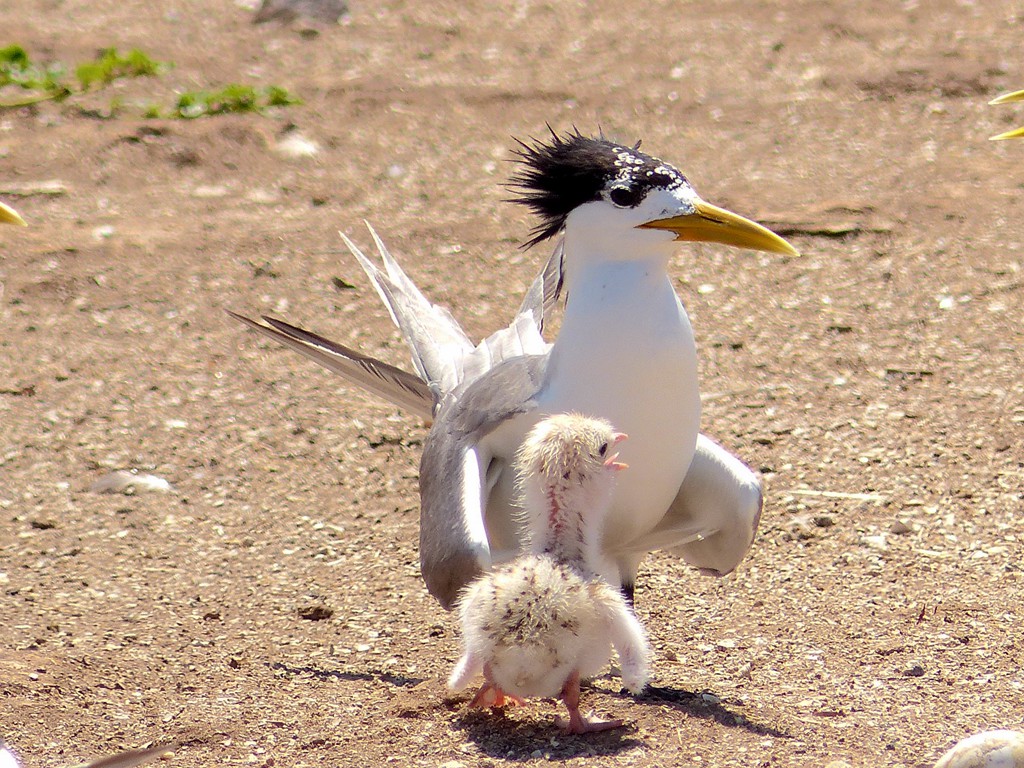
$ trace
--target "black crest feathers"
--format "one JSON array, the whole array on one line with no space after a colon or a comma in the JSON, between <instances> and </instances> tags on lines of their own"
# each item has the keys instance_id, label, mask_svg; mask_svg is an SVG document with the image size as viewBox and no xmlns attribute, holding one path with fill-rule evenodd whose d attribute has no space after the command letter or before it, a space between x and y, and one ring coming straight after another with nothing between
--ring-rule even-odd
<instances>
[{"instance_id":1,"label":"black crest feathers","mask_svg":"<svg viewBox=\"0 0 1024 768\"><path fill-rule=\"evenodd\" d=\"M525 245L530 247L557 234L571 211L585 203L601 199L608 191L610 200L621 207L630 207L640 203L649 189L655 186L673 187L686 181L682 174L659 160L639 151L639 141L631 148L600 137L586 137L576 130L560 136L549 128L552 134L549 143L534 139L530 144L517 139L520 148L514 151L522 169L510 179L510 188L519 194L510 201L526 206L541 219Z\"/></svg>"}]
</instances>

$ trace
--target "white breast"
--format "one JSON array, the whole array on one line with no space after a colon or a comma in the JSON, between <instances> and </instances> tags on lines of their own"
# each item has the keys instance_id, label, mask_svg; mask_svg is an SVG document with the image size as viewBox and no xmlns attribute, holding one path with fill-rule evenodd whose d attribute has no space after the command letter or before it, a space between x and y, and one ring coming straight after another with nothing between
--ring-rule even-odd
<instances>
[{"instance_id":1,"label":"white breast","mask_svg":"<svg viewBox=\"0 0 1024 768\"><path fill-rule=\"evenodd\" d=\"M689 319L664 271L650 268L642 262L617 262L586 270L573 282L562 327L552 351L547 383L540 397L541 410L547 414L572 410L607 419L630 438L621 446L621 459L631 467L619 479L606 527L605 540L627 541L650 530L660 519L678 490L694 454L700 416L696 350Z\"/></svg>"}]
</instances>

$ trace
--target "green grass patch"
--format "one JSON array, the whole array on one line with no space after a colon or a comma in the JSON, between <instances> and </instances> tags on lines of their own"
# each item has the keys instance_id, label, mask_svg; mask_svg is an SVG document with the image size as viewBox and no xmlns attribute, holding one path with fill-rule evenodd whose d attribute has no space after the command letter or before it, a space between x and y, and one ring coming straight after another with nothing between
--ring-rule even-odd
<instances>
[{"instance_id":1,"label":"green grass patch","mask_svg":"<svg viewBox=\"0 0 1024 768\"><path fill-rule=\"evenodd\" d=\"M187 119L230 113L262 112L269 108L287 106L302 103L299 99L291 95L283 88L277 86L259 87L236 84L230 84L219 89L203 91L188 92L180 94L175 105L169 111L161 111L158 106L152 105L146 108L146 117L169 117Z\"/></svg>"},{"instance_id":2,"label":"green grass patch","mask_svg":"<svg viewBox=\"0 0 1024 768\"><path fill-rule=\"evenodd\" d=\"M0 102L0 110L18 108L45 101L61 102L77 95L100 90L119 80L143 77L159 77L173 67L172 63L156 61L139 49L133 49L122 55L116 48L103 49L94 59L76 65L72 73L60 62L41 64L33 61L22 45L12 44L0 49L0 89L16 89L25 93L19 98ZM144 117L190 119L232 113L261 113L270 108L300 104L301 100L279 86L258 87L240 84L229 84L219 88L181 93L169 108L153 102L141 108ZM108 115L123 111L124 105L117 96L110 100Z\"/></svg>"}]
</instances>

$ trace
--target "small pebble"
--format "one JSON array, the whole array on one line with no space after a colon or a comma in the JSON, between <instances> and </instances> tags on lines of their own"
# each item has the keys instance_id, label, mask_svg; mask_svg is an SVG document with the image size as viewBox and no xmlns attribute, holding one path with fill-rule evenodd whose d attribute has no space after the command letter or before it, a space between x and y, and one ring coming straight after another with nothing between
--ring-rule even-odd
<instances>
[{"instance_id":1,"label":"small pebble","mask_svg":"<svg viewBox=\"0 0 1024 768\"><path fill-rule=\"evenodd\" d=\"M200 199L215 199L224 197L228 195L229 191L228 187L221 185L199 185L192 190L192 197Z\"/></svg>"},{"instance_id":2,"label":"small pebble","mask_svg":"<svg viewBox=\"0 0 1024 768\"><path fill-rule=\"evenodd\" d=\"M285 131L281 138L277 140L274 147L275 151L282 156L291 159L298 159L316 156L320 151L319 145L314 141L306 137L296 128L292 128Z\"/></svg>"},{"instance_id":3,"label":"small pebble","mask_svg":"<svg viewBox=\"0 0 1024 768\"><path fill-rule=\"evenodd\" d=\"M173 486L165 479L151 474L137 474L130 471L118 470L100 477L90 486L89 491L96 493L122 493L129 495L142 491L170 492Z\"/></svg>"},{"instance_id":4,"label":"small pebble","mask_svg":"<svg viewBox=\"0 0 1024 768\"><path fill-rule=\"evenodd\" d=\"M870 535L862 537L862 542L870 548L881 551L885 551L889 548L884 535Z\"/></svg>"}]
</instances>

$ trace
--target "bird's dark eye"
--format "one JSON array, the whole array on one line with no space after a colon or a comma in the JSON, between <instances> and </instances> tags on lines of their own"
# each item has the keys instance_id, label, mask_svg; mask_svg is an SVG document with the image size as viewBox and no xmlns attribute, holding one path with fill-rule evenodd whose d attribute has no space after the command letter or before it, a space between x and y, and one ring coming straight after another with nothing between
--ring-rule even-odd
<instances>
[{"instance_id":1,"label":"bird's dark eye","mask_svg":"<svg viewBox=\"0 0 1024 768\"><path fill-rule=\"evenodd\" d=\"M609 198L614 205L621 207L633 207L640 201L641 195L639 191L630 187L618 186L611 189L609 193Z\"/></svg>"},{"instance_id":2,"label":"bird's dark eye","mask_svg":"<svg viewBox=\"0 0 1024 768\"><path fill-rule=\"evenodd\" d=\"M609 447L607 441L600 446L599 451L599 455L603 457L604 455L605 457L608 447Z\"/></svg>"}]
</instances>

